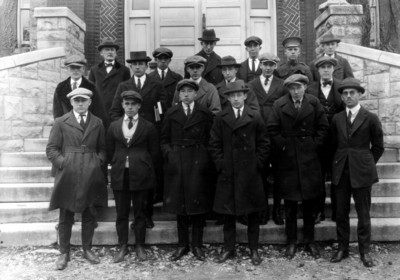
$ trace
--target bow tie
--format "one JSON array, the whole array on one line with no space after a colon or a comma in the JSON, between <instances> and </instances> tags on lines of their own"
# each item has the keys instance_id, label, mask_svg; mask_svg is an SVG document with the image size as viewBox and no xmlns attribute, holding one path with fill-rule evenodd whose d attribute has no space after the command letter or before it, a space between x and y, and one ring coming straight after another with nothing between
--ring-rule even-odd
<instances>
[{"instance_id":1,"label":"bow tie","mask_svg":"<svg viewBox=\"0 0 400 280\"><path fill-rule=\"evenodd\" d=\"M328 82L324 82L322 83L323 87L324 87L328 85L332 86L333 82L332 84L332 81L326 81Z\"/></svg>"},{"instance_id":2,"label":"bow tie","mask_svg":"<svg viewBox=\"0 0 400 280\"><path fill-rule=\"evenodd\" d=\"M105 67L107 68L108 67L113 67L113 64L111 63L105 63Z\"/></svg>"}]
</instances>

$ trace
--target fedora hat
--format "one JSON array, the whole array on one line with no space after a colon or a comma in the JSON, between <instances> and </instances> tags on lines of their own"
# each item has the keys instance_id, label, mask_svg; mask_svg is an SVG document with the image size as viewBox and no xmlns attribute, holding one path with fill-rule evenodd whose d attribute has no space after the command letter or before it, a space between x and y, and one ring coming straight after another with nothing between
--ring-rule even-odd
<instances>
[{"instance_id":1,"label":"fedora hat","mask_svg":"<svg viewBox=\"0 0 400 280\"><path fill-rule=\"evenodd\" d=\"M107 47L113 47L117 50L119 49L119 45L115 43L112 39L108 37L104 37L102 40L101 44L97 47L100 52L102 48Z\"/></svg>"},{"instance_id":2,"label":"fedora hat","mask_svg":"<svg viewBox=\"0 0 400 280\"><path fill-rule=\"evenodd\" d=\"M335 42L339 43L342 41L336 37L332 34L328 34L328 35L323 36L319 43L322 44L330 42Z\"/></svg>"},{"instance_id":3,"label":"fedora hat","mask_svg":"<svg viewBox=\"0 0 400 280\"><path fill-rule=\"evenodd\" d=\"M231 66L239 68L241 67L241 64L237 63L234 57L230 56L226 56L221 58L221 64L217 65L218 68L221 68L225 66Z\"/></svg>"},{"instance_id":4,"label":"fedora hat","mask_svg":"<svg viewBox=\"0 0 400 280\"><path fill-rule=\"evenodd\" d=\"M234 82L228 83L227 82L226 89L227 89L224 93L224 95L228 95L232 93L241 92L246 93L250 90L249 88L245 86L245 84L243 80L239 80Z\"/></svg>"},{"instance_id":5,"label":"fedora hat","mask_svg":"<svg viewBox=\"0 0 400 280\"><path fill-rule=\"evenodd\" d=\"M198 40L203 41L218 41L221 39L217 38L216 39L216 35L214 29L205 29L204 28L203 33L201 38L198 38Z\"/></svg>"},{"instance_id":6,"label":"fedora hat","mask_svg":"<svg viewBox=\"0 0 400 280\"><path fill-rule=\"evenodd\" d=\"M140 61L143 61L148 62L152 60L151 58L147 56L146 51L132 51L134 52L130 52L130 59L127 59L126 62L129 63Z\"/></svg>"},{"instance_id":7,"label":"fedora hat","mask_svg":"<svg viewBox=\"0 0 400 280\"><path fill-rule=\"evenodd\" d=\"M355 89L363 94L365 92L365 88L361 86L359 80L354 78L347 78L343 80L339 88L338 89L339 93L342 94L344 89L346 89L350 88Z\"/></svg>"}]
</instances>

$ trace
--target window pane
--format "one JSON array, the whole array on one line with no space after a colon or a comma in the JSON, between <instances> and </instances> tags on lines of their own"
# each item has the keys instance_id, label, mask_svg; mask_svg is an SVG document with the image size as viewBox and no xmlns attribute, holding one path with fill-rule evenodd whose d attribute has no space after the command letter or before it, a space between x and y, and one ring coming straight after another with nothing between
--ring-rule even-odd
<instances>
[{"instance_id":1,"label":"window pane","mask_svg":"<svg viewBox=\"0 0 400 280\"><path fill-rule=\"evenodd\" d=\"M30 8L30 0L21 0L21 8Z\"/></svg>"},{"instance_id":2,"label":"window pane","mask_svg":"<svg viewBox=\"0 0 400 280\"><path fill-rule=\"evenodd\" d=\"M21 25L22 39L24 41L29 41L30 39L29 33L30 27L30 14L29 16L30 11L28 10L21 10Z\"/></svg>"},{"instance_id":3,"label":"window pane","mask_svg":"<svg viewBox=\"0 0 400 280\"><path fill-rule=\"evenodd\" d=\"M132 10L149 10L149 2L151 1L147 0L132 0Z\"/></svg>"},{"instance_id":4,"label":"window pane","mask_svg":"<svg viewBox=\"0 0 400 280\"><path fill-rule=\"evenodd\" d=\"M251 9L268 9L268 0L251 0Z\"/></svg>"}]
</instances>

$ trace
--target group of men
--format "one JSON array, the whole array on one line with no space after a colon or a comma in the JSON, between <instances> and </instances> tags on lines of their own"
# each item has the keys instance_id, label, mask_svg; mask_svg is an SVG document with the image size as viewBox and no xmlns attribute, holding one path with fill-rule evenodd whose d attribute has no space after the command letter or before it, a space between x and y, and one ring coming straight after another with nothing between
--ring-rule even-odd
<instances>
[{"instance_id":1,"label":"group of men","mask_svg":"<svg viewBox=\"0 0 400 280\"><path fill-rule=\"evenodd\" d=\"M129 213L133 207L134 221L131 226L135 236L135 249L138 259L146 260L145 241L146 229L154 226L152 219L153 203L163 201L163 211L177 216L178 247L171 256L172 261L178 260L190 251L189 226L192 226L192 252L197 259L206 260L202 245L206 215L212 211L219 214L217 224L223 224L224 248L216 260L220 264L235 256L236 219L247 226L251 262L258 266L262 260L258 252L260 225L266 225L270 217L268 202L269 191L273 197L272 219L278 225L284 225L287 238L286 257L292 259L297 251L297 227L298 201L302 206L305 250L318 259L321 253L314 241L315 225L325 219L325 181L331 181L332 219L336 221L339 247L330 260L337 263L348 256L350 227L349 222L350 199L353 194L358 218L358 238L361 260L366 267L374 265L370 255L371 223L369 213L371 205L371 187L378 179L375 165L383 152L383 132L378 117L360 106L359 100L365 90L353 76L349 63L335 52L340 40L331 35L325 36L321 42L323 51L309 66L299 61L302 39L297 37L286 38L282 43L285 49L286 60L282 64L276 54L260 53L263 40L253 35L243 42L250 57L240 64L231 56L220 57L213 50L219 40L214 31L205 29L200 39L202 51L184 61L185 79L168 67L173 56L172 50L161 47L152 52L158 68L146 75L151 58L143 51L130 52L129 68L116 61L118 45L108 38L104 38L98 49L104 60L90 70L89 81L83 76L87 60L74 54L64 62L71 76L57 86L54 96L53 112L55 120L45 152L53 165L55 183L49 210L60 209L59 232L61 254L56 264L57 269L65 269L70 258L70 237L75 213L82 213L82 233L83 255L90 263L99 263L100 259L91 250L94 231L96 227L96 208L107 206L107 166L111 164L111 183L117 212L116 229L120 246L114 257L114 262L121 262L128 253ZM281 199L284 203L285 216L281 214Z\"/></svg>"}]
</instances>

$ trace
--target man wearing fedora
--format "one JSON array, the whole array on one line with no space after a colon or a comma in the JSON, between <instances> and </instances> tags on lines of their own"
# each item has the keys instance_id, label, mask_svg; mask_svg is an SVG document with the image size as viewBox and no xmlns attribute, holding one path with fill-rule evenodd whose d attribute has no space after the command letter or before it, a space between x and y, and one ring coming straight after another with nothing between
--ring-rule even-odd
<instances>
[{"instance_id":1,"label":"man wearing fedora","mask_svg":"<svg viewBox=\"0 0 400 280\"><path fill-rule=\"evenodd\" d=\"M365 90L356 78L348 78L343 80L341 85L338 90L340 92L342 99L346 105L346 109L334 116L332 121L331 128L332 138L337 149L333 159L332 176L332 182L336 196L337 201L336 224L337 229L338 249L332 257L330 262L339 262L343 259L349 256L350 221L349 216L351 200L351 196L353 196L358 219L357 230L357 237L361 262L362 260L364 266L369 267L373 266L373 261L370 255L371 227L370 209L371 207L371 189L373 184L379 181L376 166L377 162L384 152L383 139L383 132L381 123L377 115L360 106L359 101Z\"/></svg>"},{"instance_id":2,"label":"man wearing fedora","mask_svg":"<svg viewBox=\"0 0 400 280\"><path fill-rule=\"evenodd\" d=\"M315 67L315 63L320 57L324 56L328 56L336 59L337 63L334 68L333 77L339 80L342 80L350 77L354 77L351 66L347 60L341 56L336 53L336 50L341 40L336 37L332 34L329 34L324 36L320 42L320 48L324 51L318 55L316 59L310 62L309 67L315 81L319 81L320 77L318 69Z\"/></svg>"},{"instance_id":3,"label":"man wearing fedora","mask_svg":"<svg viewBox=\"0 0 400 280\"><path fill-rule=\"evenodd\" d=\"M102 96L103 97L105 109L107 114L110 111L114 96L119 83L129 80L131 77L129 68L124 65L120 64L116 59L119 45L114 42L111 38L105 37L102 41L100 45L97 47L103 59L98 65L93 66L90 70L89 76L89 80L94 83Z\"/></svg>"},{"instance_id":4,"label":"man wearing fedora","mask_svg":"<svg viewBox=\"0 0 400 280\"><path fill-rule=\"evenodd\" d=\"M264 211L267 207L264 194L262 180L262 170L269 157L270 142L267 130L264 122L258 111L252 110L244 103L249 89L240 82L236 81L228 84L225 93L228 97L231 105L227 107L217 115L211 130L209 149L218 173L218 180L214 202L213 211L220 214L225 215L224 231L224 248L217 260L218 263L222 263L235 256L236 216L247 215L248 221L247 230L251 262L255 265L259 265L262 261L258 253L259 227L259 212Z\"/></svg>"},{"instance_id":5,"label":"man wearing fedora","mask_svg":"<svg viewBox=\"0 0 400 280\"><path fill-rule=\"evenodd\" d=\"M260 62L258 57L260 52L262 43L262 39L256 36L251 36L245 40L244 44L249 55L249 58L242 62L238 73L238 77L247 83L255 79L261 75L262 71L260 67Z\"/></svg>"}]
</instances>

